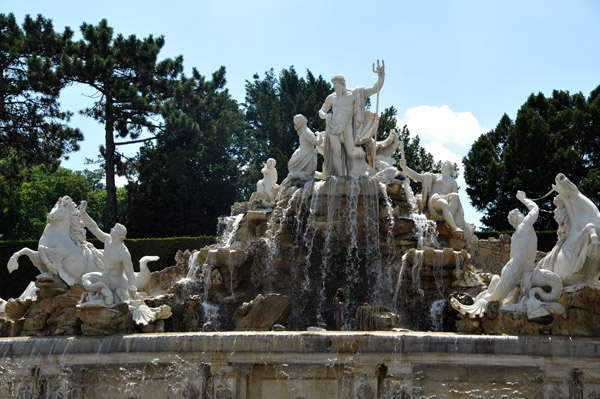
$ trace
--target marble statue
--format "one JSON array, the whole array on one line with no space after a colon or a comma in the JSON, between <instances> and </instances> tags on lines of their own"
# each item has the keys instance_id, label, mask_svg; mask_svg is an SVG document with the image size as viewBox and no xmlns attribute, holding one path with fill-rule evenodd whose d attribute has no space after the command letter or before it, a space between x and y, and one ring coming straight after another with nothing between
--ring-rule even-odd
<instances>
[{"instance_id":1,"label":"marble statue","mask_svg":"<svg viewBox=\"0 0 600 399\"><path fill-rule=\"evenodd\" d=\"M310 180L314 178L317 167L317 151L316 146L323 144L323 137L320 132L314 133L307 127L307 118L300 114L293 117L294 126L299 138L299 146L292 155L288 162L288 175L281 185L286 187L291 180Z\"/></svg>"},{"instance_id":2,"label":"marble statue","mask_svg":"<svg viewBox=\"0 0 600 399\"><path fill-rule=\"evenodd\" d=\"M407 166L405 158L400 159L400 165L404 173L413 180L418 181L422 183L422 192L419 201L419 211L423 213L431 220L437 220L442 216L443 220L450 226L454 234L458 236L462 236L466 227L462 205L458 193L458 186L456 181L452 176L454 171L453 166L449 161L443 161L441 169L442 174L426 173L418 173Z\"/></svg>"},{"instance_id":3,"label":"marble statue","mask_svg":"<svg viewBox=\"0 0 600 399\"><path fill-rule=\"evenodd\" d=\"M159 308L150 308L143 303L144 295L137 290L144 288L150 280L150 274L147 263L158 260L158 256L145 256L140 259L140 272L135 274L131 256L123 241L126 237L127 231L124 225L118 223L107 233L103 232L86 211L87 202L83 200L79 207L82 224L97 238L104 244L103 257L102 256L103 266L102 271L90 272L82 275L82 284L86 291L77 307L81 308L92 307L109 307L122 303L128 303L134 320L138 324L146 325L158 319L166 318L171 315L169 306L164 305Z\"/></svg>"},{"instance_id":4,"label":"marble statue","mask_svg":"<svg viewBox=\"0 0 600 399\"><path fill-rule=\"evenodd\" d=\"M537 268L551 271L559 275L565 287L580 285L594 286L600 276L600 241L598 234L600 227L600 213L595 204L581 193L578 189L564 174L560 173L556 177L552 189L558 194L553 201L556 207L554 217L558 224L558 241L552 250L538 263Z\"/></svg>"},{"instance_id":5,"label":"marble statue","mask_svg":"<svg viewBox=\"0 0 600 399\"><path fill-rule=\"evenodd\" d=\"M24 255L28 257L41 274L50 277L58 274L68 285L81 284L83 275L89 272L102 270L102 253L91 244L85 240L86 234L85 229L81 223L80 211L70 197L64 196L59 198L47 217L47 224L38 243L38 251L34 251L28 248L24 248L12 255L7 266L9 273L15 271L18 267L18 258Z\"/></svg>"},{"instance_id":6,"label":"marble statue","mask_svg":"<svg viewBox=\"0 0 600 399\"><path fill-rule=\"evenodd\" d=\"M476 297L473 305L462 305L454 297L451 301L452 306L463 314L467 313L473 317L481 317L485 312L488 303L494 301L502 302L509 297L512 291L519 287L525 273L531 272L535 266L535 258L537 250L537 236L533 226L539 216L539 209L535 202L525 196L524 191L518 191L516 197L530 210L525 216L517 209L510 210L508 220L515 230L511 240L510 259L503 268L500 276L494 275L487 290L482 292Z\"/></svg>"},{"instance_id":7,"label":"marble statue","mask_svg":"<svg viewBox=\"0 0 600 399\"><path fill-rule=\"evenodd\" d=\"M391 129L388 135L384 140L376 142L375 149L375 160L374 165L375 173L373 177L384 184L397 184L405 178L405 175L397 169L396 165L397 163L393 156L399 146L403 144L400 140L396 129ZM404 158L402 145L401 152L403 158Z\"/></svg>"},{"instance_id":8,"label":"marble statue","mask_svg":"<svg viewBox=\"0 0 600 399\"><path fill-rule=\"evenodd\" d=\"M261 171L263 175L263 179L260 179L257 183L257 190L251 199L251 201L259 201L263 203L263 205L268 206L275 203L275 199L279 190L279 185L277 184L278 176L276 168L276 160L270 157Z\"/></svg>"},{"instance_id":9,"label":"marble statue","mask_svg":"<svg viewBox=\"0 0 600 399\"><path fill-rule=\"evenodd\" d=\"M103 257L103 270L84 274L82 278L82 284L88 293L92 293L106 306L112 305L114 300L113 293L117 295L121 302L126 302L137 292L138 282L134 270L130 254L123 241L126 237L127 231L124 225L118 223L111 229L109 234L102 231L86 211L87 202L83 200L80 206L81 219L84 226L97 238L104 244ZM157 257L144 257L144 269L148 269L145 263L150 260L157 260ZM144 285L143 281L138 283Z\"/></svg>"},{"instance_id":10,"label":"marble statue","mask_svg":"<svg viewBox=\"0 0 600 399\"><path fill-rule=\"evenodd\" d=\"M379 66L379 60L374 71L378 75L378 79L374 86L370 88L358 87L354 89L347 89L345 79L342 75L334 75L332 79L335 91L328 96L319 111L320 118L326 120L326 130L324 136L325 145L324 164L324 178L328 175L358 177L353 175L356 146L371 143L370 148L374 147L372 138L377 130L378 118L377 112L365 111L365 102L368 97L379 92L383 86L385 74L384 63Z\"/></svg>"},{"instance_id":11,"label":"marble statue","mask_svg":"<svg viewBox=\"0 0 600 399\"><path fill-rule=\"evenodd\" d=\"M400 140L399 135L396 129L391 129L387 136L384 140L376 142L376 149L375 166L376 170L382 170L386 169L390 167L394 167L397 163L393 156L396 151L401 144L404 144Z\"/></svg>"}]
</instances>

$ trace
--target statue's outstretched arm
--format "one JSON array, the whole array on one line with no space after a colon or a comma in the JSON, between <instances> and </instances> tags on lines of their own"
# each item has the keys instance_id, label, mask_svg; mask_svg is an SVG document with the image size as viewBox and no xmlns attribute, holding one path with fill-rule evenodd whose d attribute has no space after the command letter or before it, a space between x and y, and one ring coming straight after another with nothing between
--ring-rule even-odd
<instances>
[{"instance_id":1,"label":"statue's outstretched arm","mask_svg":"<svg viewBox=\"0 0 600 399\"><path fill-rule=\"evenodd\" d=\"M402 170L407 176L416 181L423 182L424 178L423 175L416 172L406 165L406 161L405 159L401 159L400 161L400 165Z\"/></svg>"},{"instance_id":2,"label":"statue's outstretched arm","mask_svg":"<svg viewBox=\"0 0 600 399\"><path fill-rule=\"evenodd\" d=\"M96 237L103 243L110 240L110 235L101 231L98 226L96 222L90 217L86 210L87 205L87 201L82 201L79 207L81 218L85 227Z\"/></svg>"}]
</instances>

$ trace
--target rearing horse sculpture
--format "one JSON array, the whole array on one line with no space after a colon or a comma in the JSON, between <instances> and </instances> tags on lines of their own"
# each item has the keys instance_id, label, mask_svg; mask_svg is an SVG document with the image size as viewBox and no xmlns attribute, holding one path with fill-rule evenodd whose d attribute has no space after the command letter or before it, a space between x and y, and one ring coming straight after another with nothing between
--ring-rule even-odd
<instances>
[{"instance_id":1,"label":"rearing horse sculpture","mask_svg":"<svg viewBox=\"0 0 600 399\"><path fill-rule=\"evenodd\" d=\"M81 222L79 211L70 197L65 196L59 198L47 217L47 224L38 244L38 251L34 251L28 248L24 248L13 254L9 260L7 267L10 273L19 268L18 257L25 255L30 259L34 266L38 268L42 274L52 275L58 275L69 285L80 284L83 274L94 271L99 271L103 269L102 252L85 240L86 231Z\"/></svg>"}]
</instances>

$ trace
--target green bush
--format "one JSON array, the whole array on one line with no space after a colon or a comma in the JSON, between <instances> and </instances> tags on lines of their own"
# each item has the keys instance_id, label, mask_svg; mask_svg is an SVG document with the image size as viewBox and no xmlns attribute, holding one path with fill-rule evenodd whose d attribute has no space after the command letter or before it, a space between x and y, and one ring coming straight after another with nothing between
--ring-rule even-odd
<instances>
[{"instance_id":1,"label":"green bush","mask_svg":"<svg viewBox=\"0 0 600 399\"><path fill-rule=\"evenodd\" d=\"M131 254L135 270L139 270L139 259L144 256L151 255L159 256L161 260L147 264L151 271L156 271L175 264L174 255L179 250L188 250L198 249L216 242L215 237L207 236L194 237L156 238L134 239L126 239L125 243ZM0 241L0 297L5 299L18 297L29 283L35 279L39 272L32 264L26 256L19 257L19 269L9 275L6 265L12 254L25 247L37 250L38 240L25 240L23 241ZM89 239L98 248L103 248L102 243L95 239Z\"/></svg>"}]
</instances>

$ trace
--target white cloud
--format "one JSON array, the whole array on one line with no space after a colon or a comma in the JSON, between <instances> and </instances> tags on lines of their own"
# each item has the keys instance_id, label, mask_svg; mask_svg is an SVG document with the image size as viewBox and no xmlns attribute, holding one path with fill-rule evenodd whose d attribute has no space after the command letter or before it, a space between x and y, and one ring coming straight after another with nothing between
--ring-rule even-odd
<instances>
[{"instance_id":1,"label":"white cloud","mask_svg":"<svg viewBox=\"0 0 600 399\"><path fill-rule=\"evenodd\" d=\"M434 155L435 161L443 161L447 160L456 164L461 165L462 163L462 158L444 145L443 143L439 142L430 142L428 143L422 143L422 145L426 151Z\"/></svg>"},{"instance_id":2,"label":"white cloud","mask_svg":"<svg viewBox=\"0 0 600 399\"><path fill-rule=\"evenodd\" d=\"M440 107L427 105L421 105L407 110L403 119L399 119L399 126L406 124L411 133L420 137L421 141L424 146L436 143L455 148L462 153L458 156L463 156L476 139L487 130L481 126L474 115L469 112L456 112L452 110L446 105Z\"/></svg>"}]
</instances>

